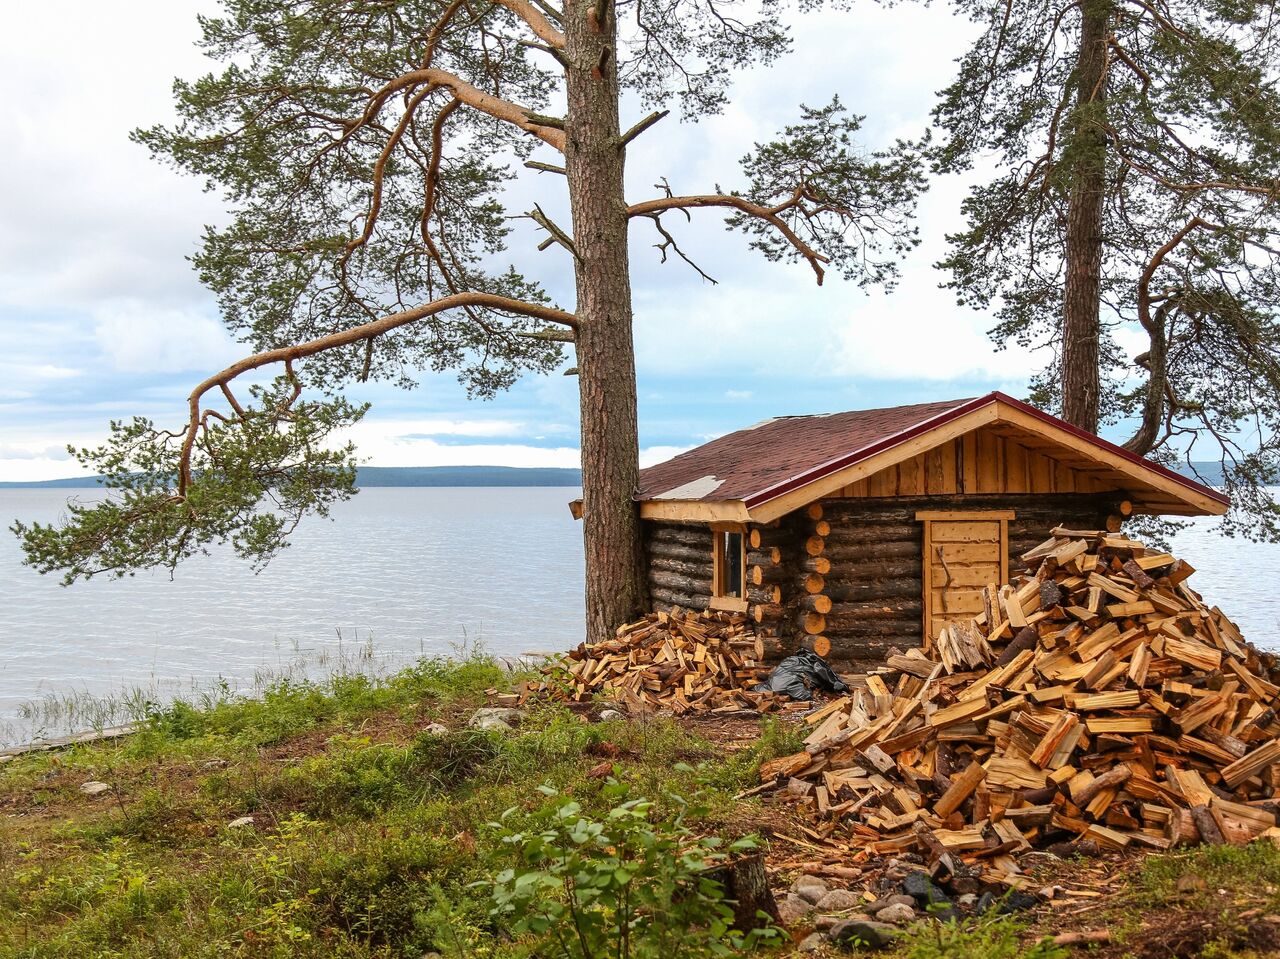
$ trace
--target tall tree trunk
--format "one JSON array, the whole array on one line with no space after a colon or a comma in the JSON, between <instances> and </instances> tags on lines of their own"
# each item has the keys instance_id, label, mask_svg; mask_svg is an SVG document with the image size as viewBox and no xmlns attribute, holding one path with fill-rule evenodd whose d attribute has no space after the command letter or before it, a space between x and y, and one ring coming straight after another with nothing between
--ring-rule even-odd
<instances>
[{"instance_id":1,"label":"tall tree trunk","mask_svg":"<svg viewBox=\"0 0 1280 959\"><path fill-rule=\"evenodd\" d=\"M1067 217L1066 258L1063 311L1061 386L1063 419L1081 428L1096 433L1099 423L1100 373L1100 304L1103 249L1102 223L1105 191L1106 139L1100 125L1105 119L1106 95L1106 45L1110 23L1111 6L1108 0L1085 0L1082 6L1082 26L1076 72L1075 129L1071 148L1075 152Z\"/></svg>"},{"instance_id":2,"label":"tall tree trunk","mask_svg":"<svg viewBox=\"0 0 1280 959\"><path fill-rule=\"evenodd\" d=\"M569 0L565 5L567 76L566 163L576 260L577 359L581 406L581 439L588 641L601 641L642 607L644 596L640 520L633 496L638 484L637 396L632 333L632 311L628 256L628 224L624 186L624 152L620 146L618 82L615 51L615 19L612 1Z\"/></svg>"}]
</instances>

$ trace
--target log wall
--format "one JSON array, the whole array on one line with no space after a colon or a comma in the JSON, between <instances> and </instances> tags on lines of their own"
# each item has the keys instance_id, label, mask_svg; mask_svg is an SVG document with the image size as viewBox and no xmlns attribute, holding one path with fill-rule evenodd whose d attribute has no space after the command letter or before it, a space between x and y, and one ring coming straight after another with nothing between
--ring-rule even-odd
<instances>
[{"instance_id":1,"label":"log wall","mask_svg":"<svg viewBox=\"0 0 1280 959\"><path fill-rule=\"evenodd\" d=\"M829 525L818 557L830 561L820 594L829 600L824 613L793 599L795 623L792 644L813 643L816 635L830 642L829 658L841 668L862 668L880 663L891 646L901 650L921 644L923 624L923 524L914 518L919 510L1014 510L1017 516L1009 522L1010 575L1021 571L1020 554L1047 538L1054 525L1103 530L1121 495L1060 493L1037 495L1018 494L826 499L821 502L823 522ZM802 510L784 520L798 540L814 523Z\"/></svg>"},{"instance_id":2,"label":"log wall","mask_svg":"<svg viewBox=\"0 0 1280 959\"><path fill-rule=\"evenodd\" d=\"M711 531L706 524L659 522L646 522L647 572L651 609L665 609L675 605L690 609L703 610L708 608L712 590L713 562Z\"/></svg>"}]
</instances>

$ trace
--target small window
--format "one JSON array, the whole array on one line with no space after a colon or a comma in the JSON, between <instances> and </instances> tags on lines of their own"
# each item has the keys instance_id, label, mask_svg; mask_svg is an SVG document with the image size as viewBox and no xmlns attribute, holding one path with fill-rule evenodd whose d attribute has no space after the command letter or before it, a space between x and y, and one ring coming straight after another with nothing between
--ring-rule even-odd
<instances>
[{"instance_id":1,"label":"small window","mask_svg":"<svg viewBox=\"0 0 1280 959\"><path fill-rule=\"evenodd\" d=\"M745 537L742 531L714 531L715 543L714 566L715 574L713 596L719 598L745 599Z\"/></svg>"}]
</instances>

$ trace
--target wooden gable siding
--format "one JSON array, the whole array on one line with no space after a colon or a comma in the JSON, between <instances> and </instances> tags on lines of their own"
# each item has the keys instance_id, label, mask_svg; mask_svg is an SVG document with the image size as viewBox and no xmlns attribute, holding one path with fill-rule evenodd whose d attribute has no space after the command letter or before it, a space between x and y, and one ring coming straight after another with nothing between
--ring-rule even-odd
<instances>
[{"instance_id":1,"label":"wooden gable siding","mask_svg":"<svg viewBox=\"0 0 1280 959\"><path fill-rule=\"evenodd\" d=\"M1083 464L1071 465L993 427L984 427L964 435L842 488L830 496L844 498L1009 493L1016 494L1097 493L1115 489L1117 484L1083 468Z\"/></svg>"}]
</instances>

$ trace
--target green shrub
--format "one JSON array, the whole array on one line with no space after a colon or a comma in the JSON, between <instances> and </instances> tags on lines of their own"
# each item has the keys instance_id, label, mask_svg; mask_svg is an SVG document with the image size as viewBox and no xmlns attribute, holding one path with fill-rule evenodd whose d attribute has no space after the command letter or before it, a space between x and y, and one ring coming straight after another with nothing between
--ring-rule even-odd
<instances>
[{"instance_id":1,"label":"green shrub","mask_svg":"<svg viewBox=\"0 0 1280 959\"><path fill-rule=\"evenodd\" d=\"M532 937L537 955L558 955L570 959L677 959L684 956L725 956L771 937L771 930L744 935L732 929L733 913L721 884L709 877L709 869L730 855L755 847L751 839L742 839L722 850L719 840L694 836L681 812L669 821L652 822L653 802L630 796L628 786L611 780L602 793L612 808L601 819L587 816L578 802L541 787L554 800L533 816L532 829L516 832L494 823L502 842L512 849L517 863L499 873L490 886L494 917L507 923L512 934Z\"/></svg>"}]
</instances>

